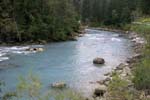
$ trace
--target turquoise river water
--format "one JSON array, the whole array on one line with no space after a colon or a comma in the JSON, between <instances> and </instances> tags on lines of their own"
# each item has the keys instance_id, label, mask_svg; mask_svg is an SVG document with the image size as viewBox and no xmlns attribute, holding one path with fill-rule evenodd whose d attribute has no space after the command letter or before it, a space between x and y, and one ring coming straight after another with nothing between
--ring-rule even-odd
<instances>
[{"instance_id":1,"label":"turquoise river water","mask_svg":"<svg viewBox=\"0 0 150 100\"><path fill-rule=\"evenodd\" d=\"M105 78L104 74L109 72L118 65L123 62L129 57L133 54L131 41L126 37L128 36L123 36L119 33L110 32L97 30L87 29L86 28L86 33L83 37L79 37L77 41L71 41L55 43L51 43L46 45L34 45L37 46L42 47L46 50L44 52L32 53L25 51L25 49L31 47L29 46L19 46L7 47L1 46L0 49L0 80L5 82L8 91L9 90L14 90L16 87L17 82L18 84L18 77L20 76L24 76L24 77L28 76L29 72L32 71L32 73L38 75L45 88L48 88L51 83L62 81L66 82L68 86L87 95L91 93L96 85L89 83ZM104 65L100 66L95 66L92 62L95 57L100 57L104 58L106 62Z\"/></svg>"}]
</instances>

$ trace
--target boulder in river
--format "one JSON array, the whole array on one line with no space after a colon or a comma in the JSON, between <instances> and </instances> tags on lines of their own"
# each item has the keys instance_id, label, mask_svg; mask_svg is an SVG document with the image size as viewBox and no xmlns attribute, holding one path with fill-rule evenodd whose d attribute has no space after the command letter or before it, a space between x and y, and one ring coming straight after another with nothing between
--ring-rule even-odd
<instances>
[{"instance_id":1,"label":"boulder in river","mask_svg":"<svg viewBox=\"0 0 150 100\"><path fill-rule=\"evenodd\" d=\"M26 50L26 51L35 52L41 52L45 50L42 48L29 48L27 49Z\"/></svg>"},{"instance_id":2,"label":"boulder in river","mask_svg":"<svg viewBox=\"0 0 150 100\"><path fill-rule=\"evenodd\" d=\"M38 53L39 52L43 52L45 50L42 48L37 48Z\"/></svg>"},{"instance_id":3,"label":"boulder in river","mask_svg":"<svg viewBox=\"0 0 150 100\"><path fill-rule=\"evenodd\" d=\"M66 83L62 82L58 82L51 84L52 89L53 88L57 88L61 89L66 87Z\"/></svg>"},{"instance_id":4,"label":"boulder in river","mask_svg":"<svg viewBox=\"0 0 150 100\"><path fill-rule=\"evenodd\" d=\"M104 85L100 85L99 87L94 90L94 96L97 97L103 97L107 90L107 87Z\"/></svg>"},{"instance_id":5,"label":"boulder in river","mask_svg":"<svg viewBox=\"0 0 150 100\"><path fill-rule=\"evenodd\" d=\"M93 61L94 64L104 64L105 62L106 61L102 58L97 57L97 59L96 57Z\"/></svg>"}]
</instances>

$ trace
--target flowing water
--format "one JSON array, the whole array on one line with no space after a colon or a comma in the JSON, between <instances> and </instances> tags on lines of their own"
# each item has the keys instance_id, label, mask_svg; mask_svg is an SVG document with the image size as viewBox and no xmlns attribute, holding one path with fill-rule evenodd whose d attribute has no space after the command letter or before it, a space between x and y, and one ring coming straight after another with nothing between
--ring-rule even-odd
<instances>
[{"instance_id":1,"label":"flowing water","mask_svg":"<svg viewBox=\"0 0 150 100\"><path fill-rule=\"evenodd\" d=\"M95 87L95 85L90 83L104 78L104 74L109 72L118 65L123 62L129 57L133 54L132 48L131 46L132 44L130 40L125 36L123 36L119 33L95 30L90 29L86 29L86 34L82 37L78 38L78 41L71 41L56 43L52 43L42 46L45 50L44 52L32 53L26 51L24 50L30 47L30 46L3 47L0 47L0 80L5 82L6 86L8 90L14 90L18 81L18 77L21 76L27 76L32 70L32 73L38 75L40 78L43 85L46 89L52 83L62 81L66 82L68 86L77 90L87 95L91 93L93 88ZM93 65L93 62L92 62L95 57L100 57L104 58L106 62L105 64L101 66L97 66Z\"/></svg>"}]
</instances>

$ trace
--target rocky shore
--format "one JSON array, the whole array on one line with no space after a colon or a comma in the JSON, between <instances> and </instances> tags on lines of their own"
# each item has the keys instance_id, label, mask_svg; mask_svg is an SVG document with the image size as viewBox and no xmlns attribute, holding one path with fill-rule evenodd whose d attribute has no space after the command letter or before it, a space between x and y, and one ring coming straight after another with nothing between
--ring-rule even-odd
<instances>
[{"instance_id":1,"label":"rocky shore","mask_svg":"<svg viewBox=\"0 0 150 100\"><path fill-rule=\"evenodd\" d=\"M93 27L88 27L91 29L104 31L107 31L120 33L125 33L125 32L125 31L117 29L105 28L95 27L97 28ZM130 32L126 31L128 33Z\"/></svg>"},{"instance_id":2,"label":"rocky shore","mask_svg":"<svg viewBox=\"0 0 150 100\"><path fill-rule=\"evenodd\" d=\"M141 51L144 46L146 42L144 38L140 37L137 33L133 32L130 32L126 31L128 32L124 32L122 33L127 33L129 38L133 43L133 47L135 54L132 55L132 57L128 58L125 62L120 64L114 69L113 70L111 73L107 73L105 74L106 78L103 80L95 82L95 84L99 84L99 87L94 90L93 95L93 99L91 100L110 100L109 97L108 87L111 81L112 81L113 75L115 73L123 80L127 81L128 87L126 88L134 89L134 84L132 82L132 78L134 77L132 73L132 70L134 70L134 65L139 61L142 56L142 51ZM119 30L120 31L116 30L112 31L115 32L122 32ZM107 28L107 31L111 31L113 30L108 30ZM103 29L101 30L106 30L104 29Z\"/></svg>"}]
</instances>

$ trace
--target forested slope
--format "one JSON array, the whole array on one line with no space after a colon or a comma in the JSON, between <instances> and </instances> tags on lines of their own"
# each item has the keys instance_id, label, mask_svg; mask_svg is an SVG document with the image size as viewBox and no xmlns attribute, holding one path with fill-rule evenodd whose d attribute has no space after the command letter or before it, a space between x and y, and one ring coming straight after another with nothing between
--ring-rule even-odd
<instances>
[{"instance_id":1,"label":"forested slope","mask_svg":"<svg viewBox=\"0 0 150 100\"><path fill-rule=\"evenodd\" d=\"M78 19L77 15L73 6L73 2L69 0L2 0L0 3L0 41L3 42L25 42L29 41L33 42L45 40L46 41L53 41L66 40L69 35L71 35L72 32L77 31L78 31L79 27Z\"/></svg>"},{"instance_id":2,"label":"forested slope","mask_svg":"<svg viewBox=\"0 0 150 100\"><path fill-rule=\"evenodd\" d=\"M150 15L150 1L148 0L83 0L81 5L81 11L82 21L89 24L89 23L93 25L93 24L98 26L101 25L120 27L124 26L125 24L129 23L138 18L144 15Z\"/></svg>"},{"instance_id":3,"label":"forested slope","mask_svg":"<svg viewBox=\"0 0 150 100\"><path fill-rule=\"evenodd\" d=\"M94 26L105 26L118 27L122 27L126 24L129 23L143 15L145 16L150 15L150 1L148 0L1 0L0 3L0 42L2 43L7 42L5 43L27 42L39 42L43 41L43 40L48 42L51 41L56 41L67 40L69 36L71 36L73 32L77 32L79 30L80 22L84 24L86 24Z\"/></svg>"}]
</instances>

